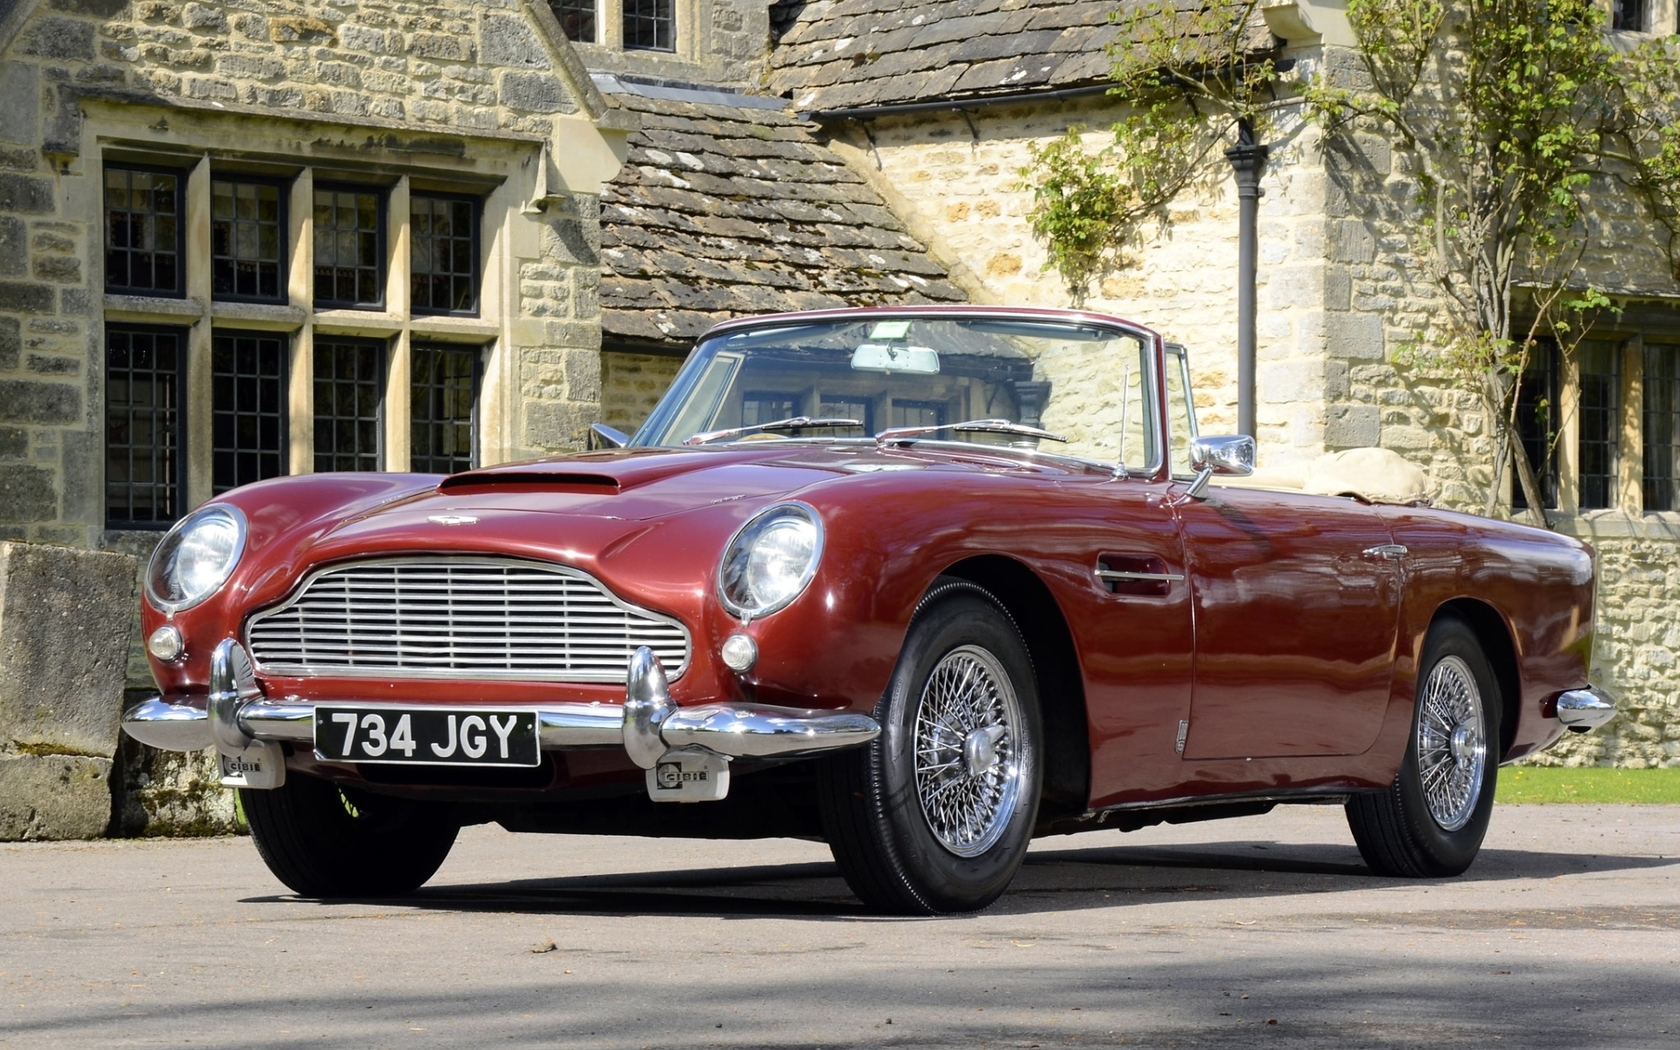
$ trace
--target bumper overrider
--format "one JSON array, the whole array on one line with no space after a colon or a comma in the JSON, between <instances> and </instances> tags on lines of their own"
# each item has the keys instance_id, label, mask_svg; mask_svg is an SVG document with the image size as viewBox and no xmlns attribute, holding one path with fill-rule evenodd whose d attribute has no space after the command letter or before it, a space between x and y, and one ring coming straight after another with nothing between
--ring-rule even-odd
<instances>
[{"instance_id":1,"label":"bumper overrider","mask_svg":"<svg viewBox=\"0 0 1680 1050\"><path fill-rule=\"evenodd\" d=\"M1616 714L1617 704L1615 697L1600 688L1590 686L1585 689L1565 691L1556 700L1556 714L1560 722L1575 732L1587 732L1602 726Z\"/></svg>"},{"instance_id":2,"label":"bumper overrider","mask_svg":"<svg viewBox=\"0 0 1680 1050\"><path fill-rule=\"evenodd\" d=\"M880 725L867 715L728 703L679 706L671 700L664 670L651 649L642 646L629 659L625 703L551 703L535 708L539 747L543 751L621 746L634 764L648 771L649 795L662 800L686 801L722 798L728 789L727 763L734 758L798 757L865 745L880 735ZM248 651L234 638L222 641L212 653L208 692L201 707L190 698L174 704L154 696L124 713L123 730L140 742L163 750L192 751L214 746L222 757L223 782L232 786L277 787L285 780L281 742L314 746L315 702L267 698L258 685ZM656 794L656 767L669 786L671 764L676 763L686 788ZM412 710L414 706L344 698L362 709Z\"/></svg>"}]
</instances>

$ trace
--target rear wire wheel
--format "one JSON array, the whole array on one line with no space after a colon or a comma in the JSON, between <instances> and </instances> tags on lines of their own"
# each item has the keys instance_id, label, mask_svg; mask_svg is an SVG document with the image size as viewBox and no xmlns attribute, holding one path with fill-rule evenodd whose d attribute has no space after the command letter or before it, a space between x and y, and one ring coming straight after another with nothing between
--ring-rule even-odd
<instances>
[{"instance_id":1,"label":"rear wire wheel","mask_svg":"<svg viewBox=\"0 0 1680 1050\"><path fill-rule=\"evenodd\" d=\"M1424 646L1412 726L1404 762L1392 785L1386 791L1353 796L1347 806L1348 823L1365 862L1378 874L1401 877L1441 877L1459 875L1473 862L1488 829L1496 786L1502 698L1497 679L1471 628L1456 618L1442 618L1431 627Z\"/></svg>"},{"instance_id":2,"label":"rear wire wheel","mask_svg":"<svg viewBox=\"0 0 1680 1050\"><path fill-rule=\"evenodd\" d=\"M292 772L280 788L269 790L239 789L240 801L260 856L278 879L301 896L321 898L401 896L415 891L438 870L452 847L459 829L447 806L379 795Z\"/></svg>"},{"instance_id":3,"label":"rear wire wheel","mask_svg":"<svg viewBox=\"0 0 1680 1050\"><path fill-rule=\"evenodd\" d=\"M1004 893L1018 871L1035 823L1040 791L1041 726L1036 682L1028 652L1012 620L985 590L964 581L943 578L932 587L915 615L889 686L876 710L883 732L871 745L830 756L819 763L819 794L825 834L848 885L870 909L897 914L925 914L979 910Z\"/></svg>"}]
</instances>

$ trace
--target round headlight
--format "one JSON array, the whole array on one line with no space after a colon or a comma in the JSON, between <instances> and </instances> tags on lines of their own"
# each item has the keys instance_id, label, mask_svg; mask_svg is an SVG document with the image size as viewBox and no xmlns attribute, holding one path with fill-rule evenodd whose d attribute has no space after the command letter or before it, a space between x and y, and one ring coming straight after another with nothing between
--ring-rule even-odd
<instances>
[{"instance_id":1,"label":"round headlight","mask_svg":"<svg viewBox=\"0 0 1680 1050\"><path fill-rule=\"evenodd\" d=\"M178 612L202 602L226 582L243 552L247 528L245 516L234 506L216 503L194 511L174 526L154 551L147 572L147 597L155 607L166 612Z\"/></svg>"},{"instance_id":2,"label":"round headlight","mask_svg":"<svg viewBox=\"0 0 1680 1050\"><path fill-rule=\"evenodd\" d=\"M785 503L772 507L751 520L732 538L724 553L719 569L719 594L729 612L748 620L775 612L793 601L811 581L821 556L823 533L820 519L812 508L802 503Z\"/></svg>"}]
</instances>

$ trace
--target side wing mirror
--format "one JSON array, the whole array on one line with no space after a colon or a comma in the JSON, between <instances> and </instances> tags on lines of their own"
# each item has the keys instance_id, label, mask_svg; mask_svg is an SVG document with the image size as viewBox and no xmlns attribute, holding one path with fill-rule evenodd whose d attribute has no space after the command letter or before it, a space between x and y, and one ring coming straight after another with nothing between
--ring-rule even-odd
<instances>
[{"instance_id":1,"label":"side wing mirror","mask_svg":"<svg viewBox=\"0 0 1680 1050\"><path fill-rule=\"evenodd\" d=\"M1220 435L1195 438L1191 443L1189 453L1190 467L1198 473L1181 500L1203 499L1209 482L1214 475L1239 477L1253 475L1256 457L1256 440L1250 435Z\"/></svg>"}]
</instances>

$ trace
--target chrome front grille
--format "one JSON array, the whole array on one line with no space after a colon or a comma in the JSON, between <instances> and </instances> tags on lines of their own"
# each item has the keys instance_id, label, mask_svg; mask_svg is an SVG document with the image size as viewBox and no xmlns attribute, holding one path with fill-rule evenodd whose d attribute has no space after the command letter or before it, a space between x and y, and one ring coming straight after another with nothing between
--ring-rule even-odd
<instances>
[{"instance_id":1,"label":"chrome front grille","mask_svg":"<svg viewBox=\"0 0 1680 1050\"><path fill-rule=\"evenodd\" d=\"M640 646L650 646L673 678L687 667L690 640L680 622L624 603L588 574L566 567L502 558L463 556L373 560L339 565L312 574L285 603L252 616L246 640L259 670L282 675L341 675L404 678L482 678L577 682L624 682L630 655Z\"/></svg>"}]
</instances>

